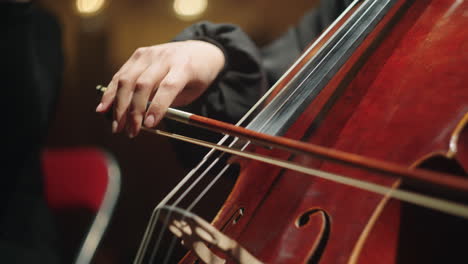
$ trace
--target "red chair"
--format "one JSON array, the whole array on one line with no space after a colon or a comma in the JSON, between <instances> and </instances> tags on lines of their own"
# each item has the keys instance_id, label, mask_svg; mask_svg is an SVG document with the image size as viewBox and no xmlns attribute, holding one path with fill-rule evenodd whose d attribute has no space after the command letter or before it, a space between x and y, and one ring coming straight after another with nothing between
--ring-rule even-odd
<instances>
[{"instance_id":1,"label":"red chair","mask_svg":"<svg viewBox=\"0 0 468 264\"><path fill-rule=\"evenodd\" d=\"M77 264L88 264L93 257L97 247L107 227L120 192L120 170L116 161L108 152L97 148L65 148L63 149L47 149L43 154L43 166L45 178L45 188L46 200L54 215L62 235L61 240L65 253L65 259L72 259Z\"/></svg>"}]
</instances>

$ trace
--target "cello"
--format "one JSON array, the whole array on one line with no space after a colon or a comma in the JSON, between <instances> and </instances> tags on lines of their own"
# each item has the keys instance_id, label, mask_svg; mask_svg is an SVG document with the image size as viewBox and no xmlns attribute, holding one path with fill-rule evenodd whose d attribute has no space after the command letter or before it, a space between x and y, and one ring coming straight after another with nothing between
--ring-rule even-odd
<instances>
[{"instance_id":1,"label":"cello","mask_svg":"<svg viewBox=\"0 0 468 264\"><path fill-rule=\"evenodd\" d=\"M229 160L226 154L213 149L155 209L134 263L172 263L171 252L178 240L172 240L168 249L159 249L170 228L191 250L180 263L374 263L428 263L466 260L462 245L453 239L467 236L467 218L401 201L394 194L401 190L407 193L419 193L427 197L437 197L463 205L467 203L468 137L468 91L465 87L466 66L468 62L466 2L454 0L369 0L354 2L308 49L254 108L237 125L259 133L281 137L356 155L358 159L385 161L405 168L409 171L430 170L440 173L429 181L410 177L405 177L335 162L315 156L289 152L270 144L252 144L250 139L226 136L219 144L285 161L332 174L384 187L383 194L273 165L258 160L238 159ZM238 174L237 184L210 225L190 212L221 176L234 172ZM209 183L187 207L180 208L186 195L212 174Z\"/></svg>"}]
</instances>

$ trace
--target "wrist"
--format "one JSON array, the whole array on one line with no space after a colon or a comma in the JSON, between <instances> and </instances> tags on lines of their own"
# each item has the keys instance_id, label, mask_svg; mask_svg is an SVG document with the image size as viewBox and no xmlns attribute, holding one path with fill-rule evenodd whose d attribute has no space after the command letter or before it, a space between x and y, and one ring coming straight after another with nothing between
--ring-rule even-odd
<instances>
[{"instance_id":1,"label":"wrist","mask_svg":"<svg viewBox=\"0 0 468 264\"><path fill-rule=\"evenodd\" d=\"M223 50L223 49L211 42L203 40L187 40L187 42L192 43L196 45L202 46L205 51L203 56L209 61L205 61L210 65L211 65L212 69L215 74L216 75L220 73L225 68L226 60L225 54Z\"/></svg>"}]
</instances>

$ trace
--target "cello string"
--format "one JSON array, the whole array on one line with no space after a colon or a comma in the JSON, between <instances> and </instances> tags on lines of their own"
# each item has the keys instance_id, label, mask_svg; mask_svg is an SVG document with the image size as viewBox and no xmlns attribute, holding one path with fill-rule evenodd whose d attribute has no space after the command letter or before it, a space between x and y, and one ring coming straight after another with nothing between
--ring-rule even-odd
<instances>
[{"instance_id":1,"label":"cello string","mask_svg":"<svg viewBox=\"0 0 468 264\"><path fill-rule=\"evenodd\" d=\"M327 35L338 22L341 19L346 15L348 11L352 9L360 0L356 0L350 4L344 12L328 27L326 29L318 38L301 56L283 75L277 82L278 83L282 81L299 63L310 51L314 49L319 42ZM275 89L277 85L273 85L260 99L236 124L238 126L245 122L264 102L271 94ZM226 141L229 136L225 136L224 138L220 140L218 144L222 144ZM294 89L292 93L293 93L299 89L298 87L304 83L302 81L299 86ZM286 91L281 89L280 93L284 93ZM271 120L271 117L265 122L266 123ZM319 65L315 67L312 71L318 68ZM331 53L333 52L328 52L325 57ZM174 195L172 191L169 195ZM174 188L180 188L178 185ZM336 45L332 47L336 49ZM321 62L325 61L322 58ZM306 78L310 77L310 73L307 77ZM357 24L360 20L355 23ZM203 163L206 159L202 161ZM352 30L350 29L348 32ZM284 106L284 104L280 106Z\"/></svg>"},{"instance_id":2,"label":"cello string","mask_svg":"<svg viewBox=\"0 0 468 264\"><path fill-rule=\"evenodd\" d=\"M191 184L179 198L172 204L170 205L176 207L187 194L196 184L198 182L206 175L207 175L208 171L216 164L221 157L221 154L220 157L218 157L203 171L201 175L196 178L195 183ZM154 249L152 251L150 258L150 262L151 264L156 256L156 255L163 237L166 230L167 224L171 216L171 211L166 217L164 223L163 231L159 233Z\"/></svg>"},{"instance_id":3,"label":"cello string","mask_svg":"<svg viewBox=\"0 0 468 264\"><path fill-rule=\"evenodd\" d=\"M186 210L190 213L193 208L198 202L206 193L217 181L225 172L229 167L230 166L229 164L224 166L222 170L218 173L214 180L210 182L209 187L210 188L205 188L203 192L198 196ZM178 238L176 236L172 236L171 242L165 258L164 264L168 263L169 260L172 255L175 245L176 242ZM165 224L169 222L167 218L165 222ZM184 217L181 219L184 220Z\"/></svg>"},{"instance_id":4,"label":"cello string","mask_svg":"<svg viewBox=\"0 0 468 264\"><path fill-rule=\"evenodd\" d=\"M151 218L147 230L150 230L144 234L148 234L146 243L144 249L140 250L141 254L139 254L138 260L133 263L140 263L146 250L147 246L149 242L149 237L152 233L154 229L155 222L159 219L159 212L157 209L160 207L156 207L153 214L156 214L156 216ZM150 261L151 263L154 259L161 244L162 238L166 232L168 223L167 219L171 217L172 212L169 212L166 218L166 221L163 221L163 226L158 236L157 241L151 252ZM221 152L220 156L215 159L209 166L209 167L202 172L198 177L195 183L192 183L189 187L191 190L199 180L198 179L205 177L213 166L226 154ZM183 198L187 196L190 190L186 190L171 206L177 206L181 202ZM220 177L229 166L228 164L216 177L216 180L212 180L210 186L212 186ZM166 252L168 255L172 254L172 251L175 244L171 242L171 249ZM233 142L228 146L231 147L237 142L238 138L234 138ZM195 199L200 201L200 195ZM142 130L147 130L147 128L143 127ZM207 191L205 187L203 194ZM198 166L197 171L202 167ZM173 239L177 239L175 236ZM210 151L215 151L214 149ZM193 208L193 206L190 207Z\"/></svg>"},{"instance_id":5,"label":"cello string","mask_svg":"<svg viewBox=\"0 0 468 264\"><path fill-rule=\"evenodd\" d=\"M281 111L282 107L283 109L287 101L290 100L293 94L297 92L305 82L312 74L315 70L321 66L333 52L334 50L338 48L338 44L334 44L332 47L318 63L304 78L292 91L288 97L281 103L279 108L276 108L274 112L270 116L258 130L261 131L269 121L271 121L274 115ZM309 51L315 48L316 44L319 43L335 24L337 24L340 19L346 15L348 11L352 9L360 1L354 1L333 23L314 43L307 51ZM349 30L343 34L344 35L335 42L338 42L346 37L346 35L354 29L355 25L359 24L361 20L365 17L367 13L365 11L361 16ZM296 61L296 65L305 55L309 52L304 52L301 58ZM267 94L258 101L263 102L266 98ZM287 75L289 71L291 71L295 65L293 65L286 74L283 75L283 77ZM258 107L259 103L257 103L252 109ZM249 111L246 115L250 115L253 111ZM268 91L271 93L275 87L271 87L273 88ZM284 89L279 92L284 94L285 90ZM248 143L243 147L243 149L247 147ZM207 191L206 189L201 193L206 193ZM198 198L195 202L199 201ZM369 8L372 7L372 3ZM211 186L213 185L211 184L207 187ZM194 205L190 206L193 208Z\"/></svg>"},{"instance_id":6,"label":"cello string","mask_svg":"<svg viewBox=\"0 0 468 264\"><path fill-rule=\"evenodd\" d=\"M214 148L208 153L198 165L194 168L180 181L176 187L172 189L170 193L153 209L153 212L144 234L143 238L134 261L134 263L141 263L142 261L148 246L150 242L150 239L154 231L155 224L159 218L160 213L159 208L167 204L170 199L178 192L180 188L188 182L194 176L197 171L201 169L202 165L208 160L209 156L215 152ZM226 140L228 136L226 136L218 143L220 144ZM154 246L153 250L157 250L158 247ZM162 238L158 238L159 241ZM158 241L156 244L160 243ZM224 153L221 154L224 155Z\"/></svg>"},{"instance_id":7,"label":"cello string","mask_svg":"<svg viewBox=\"0 0 468 264\"><path fill-rule=\"evenodd\" d=\"M230 166L230 164L227 164L218 172L214 178L194 200L185 211L191 212L193 208L204 196L221 177ZM169 248L166 253L166 255L164 263L169 260L173 252L175 246L175 242L178 238L174 236L171 241ZM158 242L162 237L165 232L166 232L169 221L168 220L172 214L172 212L169 212L163 224L162 230L159 234ZM150 263L153 261L156 256L155 250L157 252L160 245L159 243L158 247L155 246L151 254ZM188 195L187 190L175 203L170 206L177 206L178 204L184 196ZM226 153L222 152L221 151L221 155L212 163L212 165L218 162ZM209 172L209 168L208 168L198 177L203 177ZM233 142L228 146L231 147L235 144L238 139L237 136ZM141 128L146 131L151 131L151 129ZM244 149L248 146L248 143L241 148ZM154 222L157 218L153 220Z\"/></svg>"},{"instance_id":8,"label":"cello string","mask_svg":"<svg viewBox=\"0 0 468 264\"><path fill-rule=\"evenodd\" d=\"M201 175L195 176L197 171L207 162L209 158L215 154L216 150L212 149L204 156L203 160L184 177L171 191L153 210L153 212L146 229L141 243L134 261L134 264L141 264L145 255L153 233L156 223L159 218L160 213L161 212L157 209L167 204L181 189L192 177L203 177L209 171L204 171ZM164 231L159 234L157 242L153 248L151 255L155 255L154 251L157 251L160 246L160 241L163 235ZM208 167L213 167L225 153L221 153L221 155L212 162ZM217 144L222 144L232 136L226 135ZM162 229L165 230L167 229L167 225L168 224L164 223ZM236 139L229 145L233 145L238 140ZM182 195L183 198L186 195ZM244 120L239 121L243 122Z\"/></svg>"},{"instance_id":9,"label":"cello string","mask_svg":"<svg viewBox=\"0 0 468 264\"><path fill-rule=\"evenodd\" d=\"M291 96L301 88L301 87L311 75L314 70L320 67L328 58L334 49L338 48L338 44L334 44L331 49L319 62L311 72L305 76L305 78L293 89L291 94L289 95L287 99L290 99ZM358 1L354 1L340 16L324 33L319 38L314 44L309 47L308 51L314 48L316 45L328 32L343 16L356 5ZM243 118L243 119L237 123L239 124L242 122L256 110L261 103L267 98L269 94L274 91L275 87L274 85L251 109ZM190 206L189 210L193 209L193 208L212 187L217 180L219 178L220 174L215 178L213 182L206 187L193 202ZM279 108L275 109L275 112L269 117L267 121L272 119L274 113L277 113L280 109L284 108L287 100L281 103ZM300 59L296 61L295 65L291 66L287 73L283 75L283 79L295 66L300 62ZM353 25L338 41L342 40L354 27ZM355 23L354 25L358 24L366 14L365 12ZM301 59L306 56L308 52L304 52ZM285 92L284 88L280 93ZM260 129L260 130L264 128L264 124ZM248 145L246 144L244 148ZM282 80L281 80L276 83L278 83ZM266 124L267 122L263 123Z\"/></svg>"},{"instance_id":10,"label":"cello string","mask_svg":"<svg viewBox=\"0 0 468 264\"><path fill-rule=\"evenodd\" d=\"M163 220L163 226L158 236L157 242L153 248L150 259L152 260L156 257L156 253L161 245L160 243L167 229L168 222ZM140 247L139 253L142 252L138 256L138 260L133 263L141 263L145 251L149 242L149 238L152 234L154 228L151 228L151 231L146 232L148 235L146 240L147 242L144 247ZM209 171L225 154L224 152L221 152L220 156L218 157L210 164L208 169L204 170L197 178L203 178ZM148 224L147 230L148 230L155 225L155 223L159 217L159 212L157 209L160 207L156 207L154 211L155 213L157 210L156 216L149 220L153 221ZM188 195L188 192L184 192L174 204L171 204L171 206L177 206L182 199ZM233 142L228 146L231 147L237 142L238 138L234 138ZM169 219L172 213L170 211L165 219ZM194 182L189 187L190 189L194 187ZM165 253L172 254L172 250L170 250ZM218 174L217 178L219 178L222 174L222 172ZM142 130L146 130L148 129L142 126ZM198 166L197 171L202 167ZM226 141L229 136L225 136ZM212 150L210 152L214 151L216 150Z\"/></svg>"},{"instance_id":11,"label":"cello string","mask_svg":"<svg viewBox=\"0 0 468 264\"><path fill-rule=\"evenodd\" d=\"M303 54L296 62L294 65L289 68L289 69L278 82L278 83L300 62L302 58L306 56L308 52L314 48L324 37L338 22L341 18L345 16L347 12L353 8L360 0L356 0L351 4L348 7L324 32ZM326 53L324 57L312 70L304 79L303 81L292 90L291 94L294 94L304 83L316 69L320 67L323 62L327 59L334 49L338 48L338 44L334 44L328 53ZM245 121L267 98L274 90L277 86L273 86L244 116L236 125L238 125ZM259 130L261 131L262 128L264 128L265 124L272 120L273 116L277 113L283 108L286 103L284 101L271 115L264 123L264 124ZM353 26L337 41L344 39L349 32L353 30L354 26ZM367 13L363 13L360 18L355 23L356 26ZM289 95L285 101L288 101L292 95ZM280 93L286 92L285 90L281 90ZM247 147L247 143L243 148Z\"/></svg>"},{"instance_id":12,"label":"cello string","mask_svg":"<svg viewBox=\"0 0 468 264\"><path fill-rule=\"evenodd\" d=\"M155 208L149 223L146 230L135 259L135 263L140 263L149 243L150 236L152 235L154 228L154 222L158 220L157 208L168 203L170 199L176 195L180 189L184 187L192 177L194 177L199 168L206 162L210 156L214 154L214 151L211 151L206 154L204 159L200 162L198 166L192 169L165 197ZM262 97L236 124L240 125L246 121L266 100L276 89L277 85L285 79L310 52L312 50L316 47L338 22L343 17L355 6L358 0L356 0L351 4L350 4L346 10L320 35L314 43L307 48L306 52L303 52L302 54L277 82L277 84L271 87ZM98 84L97 90L104 92L107 87ZM221 144L230 136L226 136L218 142ZM280 93L285 92L282 89Z\"/></svg>"},{"instance_id":13,"label":"cello string","mask_svg":"<svg viewBox=\"0 0 468 264\"><path fill-rule=\"evenodd\" d=\"M231 165L227 164L223 168L216 176L208 185L194 200L190 205L190 206L185 209L189 212L190 212L206 194L221 177L227 170L230 166ZM170 257L171 256L174 249L177 238L178 237L174 236L173 237L171 241L169 249L165 259L164 264L169 263L166 261L169 261ZM167 218L165 222L166 223L168 223Z\"/></svg>"},{"instance_id":14,"label":"cello string","mask_svg":"<svg viewBox=\"0 0 468 264\"><path fill-rule=\"evenodd\" d=\"M230 164L226 164L223 168L208 185L194 200L186 209L186 211L191 212L191 211L195 205L196 206L198 203L204 196L223 175L227 170L230 166ZM174 236L173 236L168 250L166 254L165 260L163 264L165 264L169 261L175 246L176 241L178 238ZM249 143L247 143L240 149L243 150L247 147ZM218 159L220 159L220 158L227 153L223 152L222 153ZM235 142L233 142L233 143L229 145L229 149L230 147L231 149ZM164 223L169 223L168 218L164 221ZM168 216L172 215L172 212L169 212ZM165 224L164 230L165 228L166 230L167 224ZM236 136L235 141L239 140ZM218 160L215 161L218 162Z\"/></svg>"},{"instance_id":15,"label":"cello string","mask_svg":"<svg viewBox=\"0 0 468 264\"><path fill-rule=\"evenodd\" d=\"M176 134L165 132L166 131L145 129L145 131L202 146L219 150L228 153L246 158L263 162L268 164L273 165L303 173L350 186L383 195L389 195L393 198L450 214L468 219L468 206L463 204L458 203L413 192L402 190L389 188L381 185L352 178L329 172L319 170L302 166L295 163L253 153L237 150L196 139L190 138Z\"/></svg>"},{"instance_id":16,"label":"cello string","mask_svg":"<svg viewBox=\"0 0 468 264\"><path fill-rule=\"evenodd\" d=\"M303 89L304 84L308 81L313 73L324 66L323 64L330 60L331 56L336 53L336 50L341 48L341 42L347 38L363 20L365 20L368 15L369 10L377 3L369 0L369 4L365 10L363 5L362 7L365 11L357 17L353 24L345 31L342 29L353 20L349 18L341 27L341 28L334 33L319 49L313 56L313 58L309 59L299 72L290 80L288 84L293 83L296 78L300 77L304 78L290 90L285 85L285 88L281 89L276 98L280 97L280 95L288 91L289 93L279 104L269 115L269 117L263 120L264 124L270 122L273 118L276 115L284 109L289 101L293 101L292 98L295 94L299 94L300 89ZM359 0L354 0L341 14L320 36L302 55L295 63L269 91L273 90L294 68L298 64L321 42L338 23L351 10L361 1ZM328 52L327 50L312 69L307 69L307 68L322 51L330 45ZM328 71L322 74L322 78L328 76L331 71L331 66ZM299 76L306 70L309 72L304 76ZM313 94L317 87L312 89L311 94ZM263 126L256 131L261 132ZM359 15L355 12L352 17ZM341 37L339 37L339 33L343 33ZM334 63L340 59L340 56ZM252 123L256 121L255 118Z\"/></svg>"},{"instance_id":17,"label":"cello string","mask_svg":"<svg viewBox=\"0 0 468 264\"><path fill-rule=\"evenodd\" d=\"M329 32L338 22L343 17L360 1L356 0L351 4L350 4L346 10L327 28L313 44L308 47L307 51L303 53L299 59L293 64L277 83L277 84L283 80L309 52L311 50L315 48L316 46ZM241 124L264 102L275 89L276 85L270 88L264 95L243 117L237 124ZM185 181L175 187L171 193L166 196L165 200L161 202L158 206L162 205L166 203L184 186L188 179L192 177L200 166L194 169L196 170L191 170L192 174L186 176ZM209 187L205 190L199 196L190 207L191 209L211 187L214 184L209 184ZM139 253L140 257L145 252L147 247L147 243L142 242L143 248L140 245ZM151 236L152 232L146 232L144 241L148 240L148 236ZM305 80L303 80L300 85L297 86L293 92L298 90ZM205 157L207 157L213 154L211 150ZM220 143L224 141L229 136L225 136L220 142ZM155 224L149 223L147 229L151 228L149 227ZM305 79L309 78L311 74L308 74ZM330 53L330 52L325 55L325 59ZM334 45L332 49L336 48L336 44ZM323 58L319 65L325 60ZM286 90L281 90L280 93L284 92ZM207 162L204 159L201 163ZM156 221L157 217L153 220ZM214 181L217 181L216 177Z\"/></svg>"},{"instance_id":18,"label":"cello string","mask_svg":"<svg viewBox=\"0 0 468 264\"><path fill-rule=\"evenodd\" d=\"M186 210L190 213L193 208L193 207L197 205L198 203L212 187L223 175L227 170L230 166L230 164L226 164L223 168L208 185L194 200ZM171 243L165 258L164 264L169 260L171 256L175 246L175 242L178 238L174 236L171 241ZM248 145L248 143L246 143L242 148L241 150L244 150ZM168 223L168 219L166 219L165 223ZM233 146L231 145L228 147L230 148ZM222 152L224 156L224 154L226 153ZM171 211L170 214L172 214ZM238 139L237 137L236 140Z\"/></svg>"},{"instance_id":19,"label":"cello string","mask_svg":"<svg viewBox=\"0 0 468 264\"><path fill-rule=\"evenodd\" d=\"M260 132L270 120L271 121L274 115L278 113L285 105L287 100L291 99L291 96L298 91L307 79L311 76L313 72L323 64L332 52L334 49L338 48L338 44L335 44L324 56L319 62L304 78L292 91L288 97L280 105L280 107L275 109L275 110L259 129ZM308 51L312 50L329 32L338 22L343 17L360 1L357 0L350 4L347 8L320 36L307 50L307 52L304 52L300 59L296 60L296 62L283 76L283 78L293 69L295 65L299 63L303 57L305 57L308 53ZM215 183L210 183L202 192L199 197L197 197L189 208L193 208L201 199L211 187ZM354 26L344 33L342 37L335 42L338 42L344 38L349 32L353 30ZM354 25L356 25L366 16L367 12L364 12ZM261 102L267 98L265 94L259 102ZM243 150L247 147L249 143L246 143L241 150ZM275 87L269 90L269 93L274 90ZM285 90L284 89L279 92L284 94ZM256 108L258 106L258 102L257 104L252 108ZM219 176L215 177L215 181L217 181L218 177ZM250 111L245 115L248 115L252 112ZM309 59L308 65L311 61ZM331 41L332 37L329 41Z\"/></svg>"},{"instance_id":20,"label":"cello string","mask_svg":"<svg viewBox=\"0 0 468 264\"><path fill-rule=\"evenodd\" d=\"M274 112L270 116L264 124L268 123L273 117L276 114L284 108L286 104L286 101L290 100L293 95L301 88L314 71L322 65L329 57L336 48L338 48L338 44L336 42L331 48L324 56L304 78L296 87L294 87L292 91L282 103L281 103L279 108L276 108ZM217 180L220 175L220 173L214 180L214 181L208 185L192 203L187 209L191 211L196 204L198 203L214 184ZM338 42L344 38L350 31L352 31L356 24L358 24L367 13L365 12L345 34L340 38L336 41ZM349 7L349 10L353 8L353 7L357 2L357 0L354 4ZM343 11L342 16L343 16L347 13ZM326 35L322 33L321 38L322 38ZM338 18L335 23L340 20ZM284 88L281 92L285 92ZM329 27L329 29L333 27ZM272 90L274 89L270 89L270 91ZM317 43L319 42L314 42ZM306 54L308 53L303 53ZM296 60L299 61L301 60ZM283 75L284 76L287 74Z\"/></svg>"}]
</instances>

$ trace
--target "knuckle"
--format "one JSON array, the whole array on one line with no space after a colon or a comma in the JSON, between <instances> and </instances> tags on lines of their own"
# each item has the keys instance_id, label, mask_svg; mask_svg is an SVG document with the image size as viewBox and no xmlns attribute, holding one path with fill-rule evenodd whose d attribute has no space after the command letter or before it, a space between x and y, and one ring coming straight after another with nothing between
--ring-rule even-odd
<instances>
[{"instance_id":1,"label":"knuckle","mask_svg":"<svg viewBox=\"0 0 468 264\"><path fill-rule=\"evenodd\" d=\"M184 72L189 74L193 72L193 66L189 59L186 59L182 60L180 64L179 64L180 66L180 70L181 68L182 72Z\"/></svg>"},{"instance_id":2,"label":"knuckle","mask_svg":"<svg viewBox=\"0 0 468 264\"><path fill-rule=\"evenodd\" d=\"M158 55L160 54L162 49L160 48L156 45L156 46L149 47L146 52L150 54L151 55Z\"/></svg>"},{"instance_id":3,"label":"knuckle","mask_svg":"<svg viewBox=\"0 0 468 264\"><path fill-rule=\"evenodd\" d=\"M146 51L149 49L146 47L139 47L141 48L137 48L134 53L134 56L138 58L139 57L146 53Z\"/></svg>"},{"instance_id":4,"label":"knuckle","mask_svg":"<svg viewBox=\"0 0 468 264\"><path fill-rule=\"evenodd\" d=\"M154 56L154 57L162 61L167 61L169 56L168 55L166 50L164 49L161 50L156 53L155 51Z\"/></svg>"},{"instance_id":5,"label":"knuckle","mask_svg":"<svg viewBox=\"0 0 468 264\"><path fill-rule=\"evenodd\" d=\"M155 102L153 101L150 106L148 110L148 112L150 112L154 114L159 115L161 112L162 105L157 102Z\"/></svg>"},{"instance_id":6,"label":"knuckle","mask_svg":"<svg viewBox=\"0 0 468 264\"><path fill-rule=\"evenodd\" d=\"M159 50L159 56L160 56L165 59L169 59L170 58L174 55L174 51L173 49L168 47L164 47Z\"/></svg>"},{"instance_id":7,"label":"knuckle","mask_svg":"<svg viewBox=\"0 0 468 264\"><path fill-rule=\"evenodd\" d=\"M135 84L135 91L139 91L144 90L151 89L152 84L149 80L145 79L138 79Z\"/></svg>"},{"instance_id":8,"label":"knuckle","mask_svg":"<svg viewBox=\"0 0 468 264\"><path fill-rule=\"evenodd\" d=\"M121 74L122 73L118 72L114 74L112 78L113 83L114 82L118 82L119 78L120 78Z\"/></svg>"},{"instance_id":9,"label":"knuckle","mask_svg":"<svg viewBox=\"0 0 468 264\"><path fill-rule=\"evenodd\" d=\"M121 75L119 79L118 80L118 86L119 88L124 87L126 87L130 85L131 83L131 81L129 77L124 75Z\"/></svg>"},{"instance_id":10,"label":"knuckle","mask_svg":"<svg viewBox=\"0 0 468 264\"><path fill-rule=\"evenodd\" d=\"M162 80L160 87L161 89L172 90L176 89L178 88L178 84L176 80L172 79L167 79L163 81Z\"/></svg>"}]
</instances>

